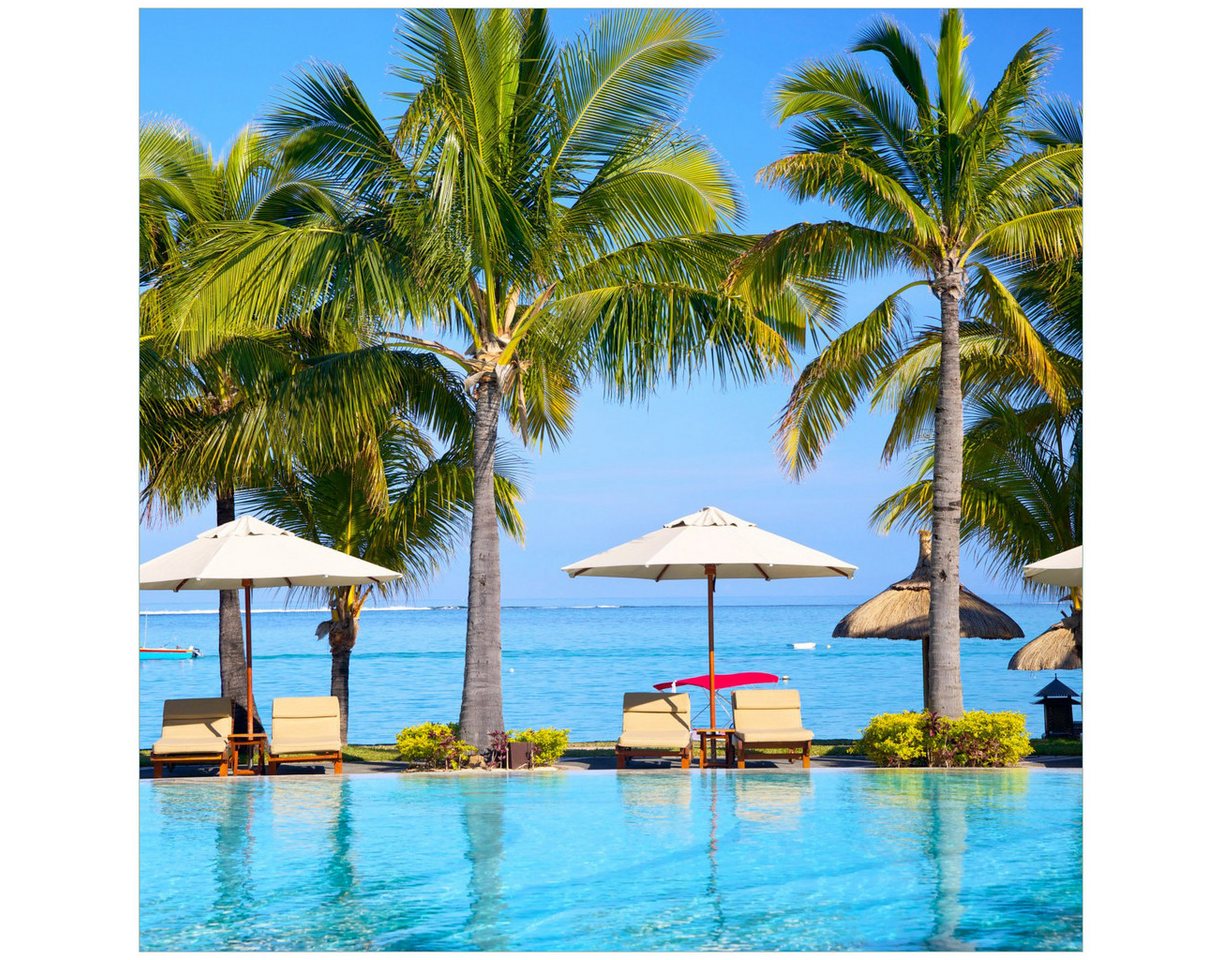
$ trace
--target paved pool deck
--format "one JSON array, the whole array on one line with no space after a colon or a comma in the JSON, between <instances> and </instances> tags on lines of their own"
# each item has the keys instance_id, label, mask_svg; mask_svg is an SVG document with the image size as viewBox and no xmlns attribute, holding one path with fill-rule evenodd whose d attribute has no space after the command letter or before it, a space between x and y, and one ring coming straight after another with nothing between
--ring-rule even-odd
<instances>
[{"instance_id":1,"label":"paved pool deck","mask_svg":"<svg viewBox=\"0 0 1222 960\"><path fill-rule=\"evenodd\" d=\"M422 772L417 766L405 762L348 760L343 763L343 773L357 775ZM563 772L612 771L616 769L614 756L605 755L563 757L555 766ZM864 758L839 756L811 757L811 769L858 769L866 771L880 769ZM1029 768L1082 768L1081 756L1032 756L1023 761L1019 766ZM680 768L677 760L657 759L630 760L626 773L646 773L676 770ZM745 769L754 772L790 773L802 769L800 763L791 764L783 761L749 761ZM216 777L216 767L183 766L164 773L164 779ZM297 764L283 763L277 775L331 774L330 764ZM152 779L152 768L141 766L139 770L140 779ZM485 775L499 771L470 770L466 772ZM693 763L692 770L697 772L697 766Z\"/></svg>"}]
</instances>

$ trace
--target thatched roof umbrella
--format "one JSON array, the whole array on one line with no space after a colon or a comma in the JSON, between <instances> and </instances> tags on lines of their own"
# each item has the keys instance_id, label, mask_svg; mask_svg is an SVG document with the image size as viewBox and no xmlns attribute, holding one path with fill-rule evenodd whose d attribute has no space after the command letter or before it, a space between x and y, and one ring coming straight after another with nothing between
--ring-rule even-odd
<instances>
[{"instance_id":1,"label":"thatched roof umbrella","mask_svg":"<svg viewBox=\"0 0 1222 960\"><path fill-rule=\"evenodd\" d=\"M919 554L917 566L909 577L893 584L879 594L855 608L835 626L832 637L873 638L919 640L923 641L922 660L924 697L926 706L929 701L929 661L931 534L923 529L919 534ZM1021 627L1002 611L960 585L960 615L961 637L996 639L1012 639L1025 636Z\"/></svg>"},{"instance_id":2,"label":"thatched roof umbrella","mask_svg":"<svg viewBox=\"0 0 1222 960\"><path fill-rule=\"evenodd\" d=\"M1077 611L1065 617L1019 649L1009 661L1008 669L1033 671L1082 669L1082 611Z\"/></svg>"}]
</instances>

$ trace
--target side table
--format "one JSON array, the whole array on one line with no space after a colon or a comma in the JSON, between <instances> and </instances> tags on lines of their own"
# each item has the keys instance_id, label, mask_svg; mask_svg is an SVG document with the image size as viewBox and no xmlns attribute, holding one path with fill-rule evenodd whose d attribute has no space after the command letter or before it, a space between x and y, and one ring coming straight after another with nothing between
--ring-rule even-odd
<instances>
[{"instance_id":1,"label":"side table","mask_svg":"<svg viewBox=\"0 0 1222 960\"><path fill-rule=\"evenodd\" d=\"M699 735L700 744L699 767L703 770L706 766L715 767L728 767L731 763L729 755L730 745L729 736L730 728L697 728L695 732ZM720 740L722 747L722 757L718 760L717 745Z\"/></svg>"},{"instance_id":2,"label":"side table","mask_svg":"<svg viewBox=\"0 0 1222 960\"><path fill-rule=\"evenodd\" d=\"M257 758L257 773L261 775L266 772L267 738L267 733L232 733L228 738L232 751L230 761L232 775L252 775L256 773L255 763ZM250 751L250 767L242 769L239 765L240 750L244 748Z\"/></svg>"}]
</instances>

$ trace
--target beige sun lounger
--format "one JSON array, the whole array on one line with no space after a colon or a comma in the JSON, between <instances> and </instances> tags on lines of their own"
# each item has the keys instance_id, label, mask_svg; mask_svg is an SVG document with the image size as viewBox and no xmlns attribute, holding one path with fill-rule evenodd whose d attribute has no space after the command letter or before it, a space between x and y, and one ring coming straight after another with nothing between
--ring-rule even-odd
<instances>
[{"instance_id":1,"label":"beige sun lounger","mask_svg":"<svg viewBox=\"0 0 1222 960\"><path fill-rule=\"evenodd\" d=\"M331 761L337 774L342 773L342 745L340 739L340 714L338 697L320 697L274 698L272 708L272 727L268 761L269 773L274 774L278 764L302 761Z\"/></svg>"},{"instance_id":2,"label":"beige sun lounger","mask_svg":"<svg viewBox=\"0 0 1222 960\"><path fill-rule=\"evenodd\" d=\"M678 756L684 769L690 768L691 759L690 697L686 694L656 693L625 693L623 701L623 732L616 745L616 767L623 769L631 757L657 757Z\"/></svg>"},{"instance_id":3,"label":"beige sun lounger","mask_svg":"<svg viewBox=\"0 0 1222 960\"><path fill-rule=\"evenodd\" d=\"M732 693L733 729L730 734L730 742L738 768L744 768L746 759L777 759L779 755L758 752L766 748L790 750L788 754L780 754L791 762L801 755L803 768L810 766L810 748L814 733L802 726L799 691L792 689L737 690Z\"/></svg>"},{"instance_id":4,"label":"beige sun lounger","mask_svg":"<svg viewBox=\"0 0 1222 960\"><path fill-rule=\"evenodd\" d=\"M200 698L194 699L166 700L163 707L163 724L161 737L152 745L151 756L154 778L161 778L163 769L178 764L219 764L218 776L228 775L231 750L229 738L233 731L233 701L229 698Z\"/></svg>"}]
</instances>

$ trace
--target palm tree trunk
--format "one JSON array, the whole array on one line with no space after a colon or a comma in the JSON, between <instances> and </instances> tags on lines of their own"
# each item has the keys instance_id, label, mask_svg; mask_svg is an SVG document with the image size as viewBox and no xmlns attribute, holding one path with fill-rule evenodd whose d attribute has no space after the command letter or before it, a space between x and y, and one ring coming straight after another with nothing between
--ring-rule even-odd
<instances>
[{"instance_id":1,"label":"palm tree trunk","mask_svg":"<svg viewBox=\"0 0 1222 960\"><path fill-rule=\"evenodd\" d=\"M349 706L349 682L351 653L356 641L358 626L352 618L340 621L330 630L329 639L332 658L331 671L331 694L339 700L340 726L340 740L342 745L347 746L347 733Z\"/></svg>"},{"instance_id":2,"label":"palm tree trunk","mask_svg":"<svg viewBox=\"0 0 1222 960\"><path fill-rule=\"evenodd\" d=\"M963 698L960 671L960 584L959 569L962 474L963 410L959 350L959 307L965 288L965 275L953 260L947 263L948 269L932 285L941 305L941 349L938 398L936 412L930 602L930 624L927 709L945 717L956 718L963 714Z\"/></svg>"},{"instance_id":3,"label":"palm tree trunk","mask_svg":"<svg viewBox=\"0 0 1222 960\"><path fill-rule=\"evenodd\" d=\"M494 487L495 454L501 395L495 375L488 375L479 383L473 437L474 476L464 681L460 718L460 737L483 751L488 747L490 732L504 729L501 662L499 538Z\"/></svg>"},{"instance_id":4,"label":"palm tree trunk","mask_svg":"<svg viewBox=\"0 0 1222 960\"><path fill-rule=\"evenodd\" d=\"M235 705L234 730L246 731L246 681L245 646L238 590L221 590L219 594L219 623L218 652L220 667L220 696L232 699ZM235 520L235 498L233 488L220 488L216 496L216 514L218 526ZM254 729L259 732L263 729L259 720L256 705L254 715Z\"/></svg>"}]
</instances>

